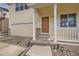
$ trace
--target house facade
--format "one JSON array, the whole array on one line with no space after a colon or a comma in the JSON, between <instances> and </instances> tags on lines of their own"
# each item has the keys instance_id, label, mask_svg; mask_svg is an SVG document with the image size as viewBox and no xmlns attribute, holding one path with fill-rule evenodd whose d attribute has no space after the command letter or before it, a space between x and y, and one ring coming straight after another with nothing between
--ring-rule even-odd
<instances>
[{"instance_id":1,"label":"house facade","mask_svg":"<svg viewBox=\"0 0 79 59\"><path fill-rule=\"evenodd\" d=\"M9 16L9 10L5 8L0 7L0 34L3 33L8 33L9 25L9 18L8 20Z\"/></svg>"},{"instance_id":2,"label":"house facade","mask_svg":"<svg viewBox=\"0 0 79 59\"><path fill-rule=\"evenodd\" d=\"M33 40L37 40L39 38L37 37L43 36L45 37L46 35L48 41L49 40L53 40L54 42L61 41L76 42L78 42L79 40L79 4L60 4L46 3L42 3L38 4L40 3L36 4L38 3L30 4L31 3L25 4L25 3L23 4L18 3L14 4L9 4L9 28L11 31L11 35L21 36L28 37L33 37Z\"/></svg>"}]
</instances>

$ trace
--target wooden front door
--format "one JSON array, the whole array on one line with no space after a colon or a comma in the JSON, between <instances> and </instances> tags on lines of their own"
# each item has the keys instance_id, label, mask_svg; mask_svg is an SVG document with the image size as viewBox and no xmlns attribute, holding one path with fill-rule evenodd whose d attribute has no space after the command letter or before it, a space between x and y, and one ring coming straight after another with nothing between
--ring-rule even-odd
<instances>
[{"instance_id":1,"label":"wooden front door","mask_svg":"<svg viewBox=\"0 0 79 59\"><path fill-rule=\"evenodd\" d=\"M42 32L45 33L49 33L49 17L42 17Z\"/></svg>"}]
</instances>

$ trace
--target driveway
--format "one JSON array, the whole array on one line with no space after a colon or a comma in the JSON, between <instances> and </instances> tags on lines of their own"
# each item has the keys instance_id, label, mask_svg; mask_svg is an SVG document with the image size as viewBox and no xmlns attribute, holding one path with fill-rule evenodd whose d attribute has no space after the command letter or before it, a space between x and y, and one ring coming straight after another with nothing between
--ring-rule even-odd
<instances>
[{"instance_id":1,"label":"driveway","mask_svg":"<svg viewBox=\"0 0 79 59\"><path fill-rule=\"evenodd\" d=\"M5 40L1 40L0 43L0 56L17 56L23 54L21 53L28 49L28 42L31 41L31 38L26 37L28 38L25 37L13 36L9 37L8 36L6 40L6 38L1 38Z\"/></svg>"}]
</instances>

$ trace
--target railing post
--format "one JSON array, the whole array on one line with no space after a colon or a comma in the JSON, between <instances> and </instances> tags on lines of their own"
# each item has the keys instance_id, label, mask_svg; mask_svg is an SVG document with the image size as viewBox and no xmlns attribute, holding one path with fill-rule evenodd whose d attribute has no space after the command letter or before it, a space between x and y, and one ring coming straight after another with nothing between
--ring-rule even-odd
<instances>
[{"instance_id":1,"label":"railing post","mask_svg":"<svg viewBox=\"0 0 79 59\"><path fill-rule=\"evenodd\" d=\"M35 20L35 9L33 9L33 40L36 40L36 31Z\"/></svg>"},{"instance_id":2,"label":"railing post","mask_svg":"<svg viewBox=\"0 0 79 59\"><path fill-rule=\"evenodd\" d=\"M55 2L54 7L54 38L55 36L54 42L57 42L57 4Z\"/></svg>"}]
</instances>

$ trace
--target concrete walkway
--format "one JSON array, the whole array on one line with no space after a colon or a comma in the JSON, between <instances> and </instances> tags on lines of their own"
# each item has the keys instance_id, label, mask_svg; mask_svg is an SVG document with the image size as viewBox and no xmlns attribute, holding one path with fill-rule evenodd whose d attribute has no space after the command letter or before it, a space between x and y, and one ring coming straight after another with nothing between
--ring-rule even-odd
<instances>
[{"instance_id":1,"label":"concrete walkway","mask_svg":"<svg viewBox=\"0 0 79 59\"><path fill-rule=\"evenodd\" d=\"M30 50L26 53L26 55L35 56L52 56L51 47L49 46L45 46L33 45Z\"/></svg>"},{"instance_id":2,"label":"concrete walkway","mask_svg":"<svg viewBox=\"0 0 79 59\"><path fill-rule=\"evenodd\" d=\"M18 56L21 52L25 50L25 48L23 47L18 46L5 43L0 42L0 56Z\"/></svg>"}]
</instances>

